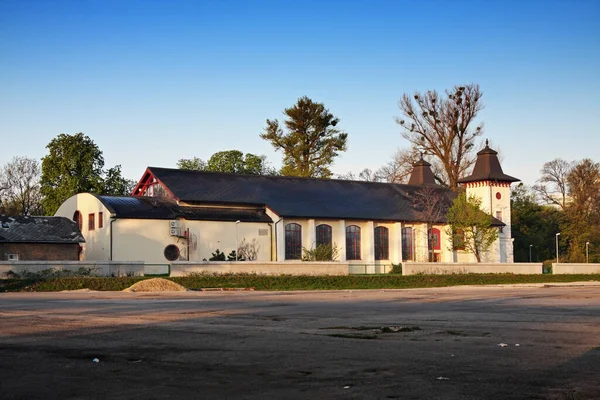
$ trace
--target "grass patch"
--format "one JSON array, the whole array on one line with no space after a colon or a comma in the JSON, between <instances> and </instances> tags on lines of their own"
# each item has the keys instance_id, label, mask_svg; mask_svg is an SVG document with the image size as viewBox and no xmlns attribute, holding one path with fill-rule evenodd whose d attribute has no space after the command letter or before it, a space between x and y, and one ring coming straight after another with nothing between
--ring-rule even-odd
<instances>
[{"instance_id":1,"label":"grass patch","mask_svg":"<svg viewBox=\"0 0 600 400\"><path fill-rule=\"evenodd\" d=\"M178 277L169 279L191 290L199 290L205 288L239 289L246 288L269 291L310 290L343 290L366 289L400 289L442 287L462 285L476 285L542 283L546 284L585 281L600 281L600 274L576 275L525 275L503 274L463 274L441 275L414 275L410 276L392 275L311 276L298 276L286 275L278 276L229 274L221 275L198 274L186 277ZM57 277L17 279L0 279L0 292L13 291L54 291L84 289L107 291L120 291L139 281L152 277L100 277L78 276L76 277Z\"/></svg>"}]
</instances>

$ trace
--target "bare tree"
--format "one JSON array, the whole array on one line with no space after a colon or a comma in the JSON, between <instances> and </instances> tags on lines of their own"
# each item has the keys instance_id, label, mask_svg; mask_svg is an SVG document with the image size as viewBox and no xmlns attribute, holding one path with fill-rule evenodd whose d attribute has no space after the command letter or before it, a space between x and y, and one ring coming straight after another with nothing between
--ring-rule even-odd
<instances>
[{"instance_id":1,"label":"bare tree","mask_svg":"<svg viewBox=\"0 0 600 400\"><path fill-rule=\"evenodd\" d=\"M483 133L481 124L473 128L471 127L479 111L483 109L481 99L483 94L477 84L471 84L463 86L456 86L450 91L446 91L446 97L442 97L435 91L428 91L424 94L417 92L412 96L404 94L399 102L399 107L403 115L403 118L396 118L396 122L404 128L403 137L407 139L413 147L420 151L435 157L439 162L444 174L438 177L445 185L456 191L458 187L458 180L463 177L473 164L475 160L473 153L476 138Z\"/></svg>"},{"instance_id":2,"label":"bare tree","mask_svg":"<svg viewBox=\"0 0 600 400\"><path fill-rule=\"evenodd\" d=\"M435 223L441 223L444 219L449 203L447 196L438 188L431 186L424 186L413 194L412 198L413 204L416 210L416 218L420 221L425 222L427 225L429 247L429 260L430 262L434 261L434 243L430 233Z\"/></svg>"},{"instance_id":3,"label":"bare tree","mask_svg":"<svg viewBox=\"0 0 600 400\"><path fill-rule=\"evenodd\" d=\"M25 157L15 157L12 161L3 166L0 172L0 196L2 213L20 215L43 214L42 209L40 187L41 168L40 164L37 160Z\"/></svg>"},{"instance_id":4,"label":"bare tree","mask_svg":"<svg viewBox=\"0 0 600 400\"><path fill-rule=\"evenodd\" d=\"M533 187L536 194L540 197L541 201L547 204L554 204L559 206L564 210L566 206L566 198L569 190L568 183L568 177L573 167L573 163L559 158L544 164L540 172L542 176Z\"/></svg>"},{"instance_id":5,"label":"bare tree","mask_svg":"<svg viewBox=\"0 0 600 400\"><path fill-rule=\"evenodd\" d=\"M371 182L378 182L385 181L378 175L378 171L374 171L368 168L366 168L358 174L358 176L351 172L345 174L341 174L337 175L337 179L346 180L364 181Z\"/></svg>"}]
</instances>

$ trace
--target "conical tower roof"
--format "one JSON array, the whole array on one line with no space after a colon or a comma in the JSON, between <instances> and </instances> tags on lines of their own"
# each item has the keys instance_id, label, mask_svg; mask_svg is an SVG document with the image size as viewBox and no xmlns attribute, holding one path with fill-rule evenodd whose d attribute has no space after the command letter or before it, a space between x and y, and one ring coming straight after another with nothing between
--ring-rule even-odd
<instances>
[{"instance_id":1,"label":"conical tower roof","mask_svg":"<svg viewBox=\"0 0 600 400\"><path fill-rule=\"evenodd\" d=\"M489 147L488 139L486 141L486 147L477 153L477 159L472 173L470 176L463 178L458 181L460 183L466 183L480 181L518 182L520 179L504 174L497 156L498 153Z\"/></svg>"},{"instance_id":2,"label":"conical tower roof","mask_svg":"<svg viewBox=\"0 0 600 400\"><path fill-rule=\"evenodd\" d=\"M423 159L423 155L422 153L419 161L413 165L413 170L410 177L408 184L411 185L435 185L435 180L431 168L431 164L427 162Z\"/></svg>"}]
</instances>

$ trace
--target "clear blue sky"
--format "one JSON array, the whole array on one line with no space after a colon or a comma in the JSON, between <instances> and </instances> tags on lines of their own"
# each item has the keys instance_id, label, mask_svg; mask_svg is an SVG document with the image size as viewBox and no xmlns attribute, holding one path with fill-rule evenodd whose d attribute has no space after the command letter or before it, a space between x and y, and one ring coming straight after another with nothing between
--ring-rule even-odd
<instances>
[{"instance_id":1,"label":"clear blue sky","mask_svg":"<svg viewBox=\"0 0 600 400\"><path fill-rule=\"evenodd\" d=\"M588 157L600 162L600 0L544 1L215 1L94 0L52 1L2 0L0 8L0 165L19 155L40 158L46 154L45 145L57 134L83 132L92 138L103 151L107 166L122 164L124 176L138 180L146 166L174 167L179 158L208 158L216 151L235 149L265 155L273 165L280 166L281 155L259 137L267 118L282 118L282 110L304 95L323 103L341 119L340 127L349 133L349 150L335 161L334 173L375 169L389 161L396 148L408 146L393 118L400 114L396 103L403 93L433 89L441 91L456 84L479 83L484 93L485 108L479 116L485 125L485 136L502 150L504 171L533 184L543 163L558 157L573 161Z\"/></svg>"}]
</instances>

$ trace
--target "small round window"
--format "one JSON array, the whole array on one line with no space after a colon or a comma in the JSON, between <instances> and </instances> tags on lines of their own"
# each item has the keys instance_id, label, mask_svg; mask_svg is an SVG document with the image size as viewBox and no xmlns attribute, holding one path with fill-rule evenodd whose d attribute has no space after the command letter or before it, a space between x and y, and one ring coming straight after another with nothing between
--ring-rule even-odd
<instances>
[{"instance_id":1,"label":"small round window","mask_svg":"<svg viewBox=\"0 0 600 400\"><path fill-rule=\"evenodd\" d=\"M164 250L164 254L165 258L169 261L174 261L178 259L180 254L179 248L175 245L171 244L166 246Z\"/></svg>"},{"instance_id":2,"label":"small round window","mask_svg":"<svg viewBox=\"0 0 600 400\"><path fill-rule=\"evenodd\" d=\"M499 201L501 198L502 197L500 192L498 192L496 193L496 197Z\"/></svg>"}]
</instances>

